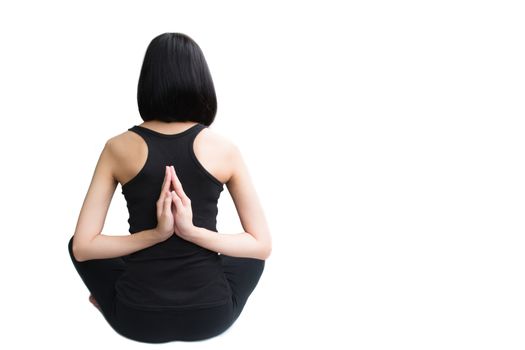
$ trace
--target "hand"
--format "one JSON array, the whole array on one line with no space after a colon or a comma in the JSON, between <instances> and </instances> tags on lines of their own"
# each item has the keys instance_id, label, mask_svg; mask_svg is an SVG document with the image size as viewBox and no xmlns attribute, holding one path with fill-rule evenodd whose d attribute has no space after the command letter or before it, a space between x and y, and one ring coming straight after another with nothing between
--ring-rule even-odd
<instances>
[{"instance_id":1,"label":"hand","mask_svg":"<svg viewBox=\"0 0 525 350\"><path fill-rule=\"evenodd\" d=\"M173 201L174 192L170 190L172 171L166 165L165 170L165 175L159 198L156 203L157 211L157 226L155 230L158 236L159 240L163 241L167 239L173 235L174 231L174 219L172 207Z\"/></svg>"},{"instance_id":2,"label":"hand","mask_svg":"<svg viewBox=\"0 0 525 350\"><path fill-rule=\"evenodd\" d=\"M176 174L174 167L170 166L169 168L171 173L171 182L175 191L172 191L172 202L174 203L175 207L173 211L174 225L174 233L185 240L189 240L193 237L195 230L195 226L193 225L191 201L184 191L181 183Z\"/></svg>"}]
</instances>

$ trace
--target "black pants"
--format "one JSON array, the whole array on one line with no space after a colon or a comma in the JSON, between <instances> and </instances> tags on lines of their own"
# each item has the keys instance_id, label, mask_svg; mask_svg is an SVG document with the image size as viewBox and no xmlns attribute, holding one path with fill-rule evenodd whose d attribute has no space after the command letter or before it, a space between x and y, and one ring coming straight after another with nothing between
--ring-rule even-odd
<instances>
[{"instance_id":1,"label":"black pants","mask_svg":"<svg viewBox=\"0 0 525 350\"><path fill-rule=\"evenodd\" d=\"M185 341L194 341L207 339L220 334L230 327L238 318L252 292L255 288L264 270L265 260L251 258L242 258L220 255L226 277L230 284L233 296L227 304L208 308L189 310L145 310L135 309L122 303L116 298L115 283L126 267L123 258L96 259L80 262L75 259L72 252L72 246L73 236L68 243L68 250L72 261L78 273L86 286L98 303L105 319L116 332L125 337L136 341L150 343L161 343L178 340Z\"/></svg>"}]
</instances>

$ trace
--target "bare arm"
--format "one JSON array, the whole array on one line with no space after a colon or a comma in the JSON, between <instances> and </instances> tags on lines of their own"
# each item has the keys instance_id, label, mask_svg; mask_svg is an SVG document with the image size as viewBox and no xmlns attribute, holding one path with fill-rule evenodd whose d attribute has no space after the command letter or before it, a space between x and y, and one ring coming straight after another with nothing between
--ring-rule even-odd
<instances>
[{"instance_id":1,"label":"bare arm","mask_svg":"<svg viewBox=\"0 0 525 350\"><path fill-rule=\"evenodd\" d=\"M184 238L204 248L227 255L237 257L247 257L265 260L270 256L272 247L271 237L266 219L261 205L246 165L239 149L233 144L228 159L233 165L233 172L227 184L228 189L231 195L240 218L241 223L245 232L233 234L218 233L201 227L193 227L192 231Z\"/></svg>"},{"instance_id":2,"label":"bare arm","mask_svg":"<svg viewBox=\"0 0 525 350\"><path fill-rule=\"evenodd\" d=\"M88 260L112 258L130 254L154 245L162 241L158 239L158 235L155 231L155 229L148 229L134 234L121 236L98 234L89 242L84 242L84 245L80 249L75 247L75 243L73 243L73 253L76 260L80 262Z\"/></svg>"},{"instance_id":3,"label":"bare arm","mask_svg":"<svg viewBox=\"0 0 525 350\"><path fill-rule=\"evenodd\" d=\"M115 180L111 166L115 163L112 159L111 139L105 145L100 156L90 185L82 206L77 223L74 236L72 249L75 259L80 262L93 259L100 259L118 257L138 251L159 243L161 240L155 229L146 230L129 235L121 236L113 236L101 234L109 206L118 182Z\"/></svg>"},{"instance_id":4,"label":"bare arm","mask_svg":"<svg viewBox=\"0 0 525 350\"><path fill-rule=\"evenodd\" d=\"M202 227L195 227L194 237L189 239L192 242L204 248L227 255L237 257L246 257L266 260L269 256L271 252L271 245L266 242L257 240L252 234L246 232L231 234L218 233Z\"/></svg>"}]
</instances>

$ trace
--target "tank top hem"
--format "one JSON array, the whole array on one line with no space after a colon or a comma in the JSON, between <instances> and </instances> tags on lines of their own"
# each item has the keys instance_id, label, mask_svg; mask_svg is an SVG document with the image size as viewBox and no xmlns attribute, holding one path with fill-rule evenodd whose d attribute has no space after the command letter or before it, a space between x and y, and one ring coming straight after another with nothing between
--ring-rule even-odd
<instances>
[{"instance_id":1,"label":"tank top hem","mask_svg":"<svg viewBox=\"0 0 525 350\"><path fill-rule=\"evenodd\" d=\"M196 304L180 305L166 306L168 305L154 305L140 304L129 301L123 298L117 293L117 297L118 301L123 303L132 308L142 310L156 311L171 310L178 310L199 309L215 307L220 306L226 304L231 301L231 298L229 297L213 302Z\"/></svg>"}]
</instances>

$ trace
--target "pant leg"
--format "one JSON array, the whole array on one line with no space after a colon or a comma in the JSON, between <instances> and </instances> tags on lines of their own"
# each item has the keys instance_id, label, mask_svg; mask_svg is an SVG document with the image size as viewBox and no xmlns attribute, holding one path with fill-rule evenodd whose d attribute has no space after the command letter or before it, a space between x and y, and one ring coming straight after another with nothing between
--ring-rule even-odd
<instances>
[{"instance_id":1,"label":"pant leg","mask_svg":"<svg viewBox=\"0 0 525 350\"><path fill-rule=\"evenodd\" d=\"M126 266L123 258L96 259L79 262L75 258L72 251L72 247L73 237L71 237L68 243L68 250L74 266L86 286L98 303L102 313L107 322L115 329L115 304L116 292L114 287L116 281L124 271Z\"/></svg>"},{"instance_id":2,"label":"pant leg","mask_svg":"<svg viewBox=\"0 0 525 350\"><path fill-rule=\"evenodd\" d=\"M233 297L233 305L234 309L233 316L233 323L239 317L249 297L257 285L260 278L263 272L265 264L265 260L250 258L246 258L234 257L222 254L219 254L225 275L231 286Z\"/></svg>"}]
</instances>

